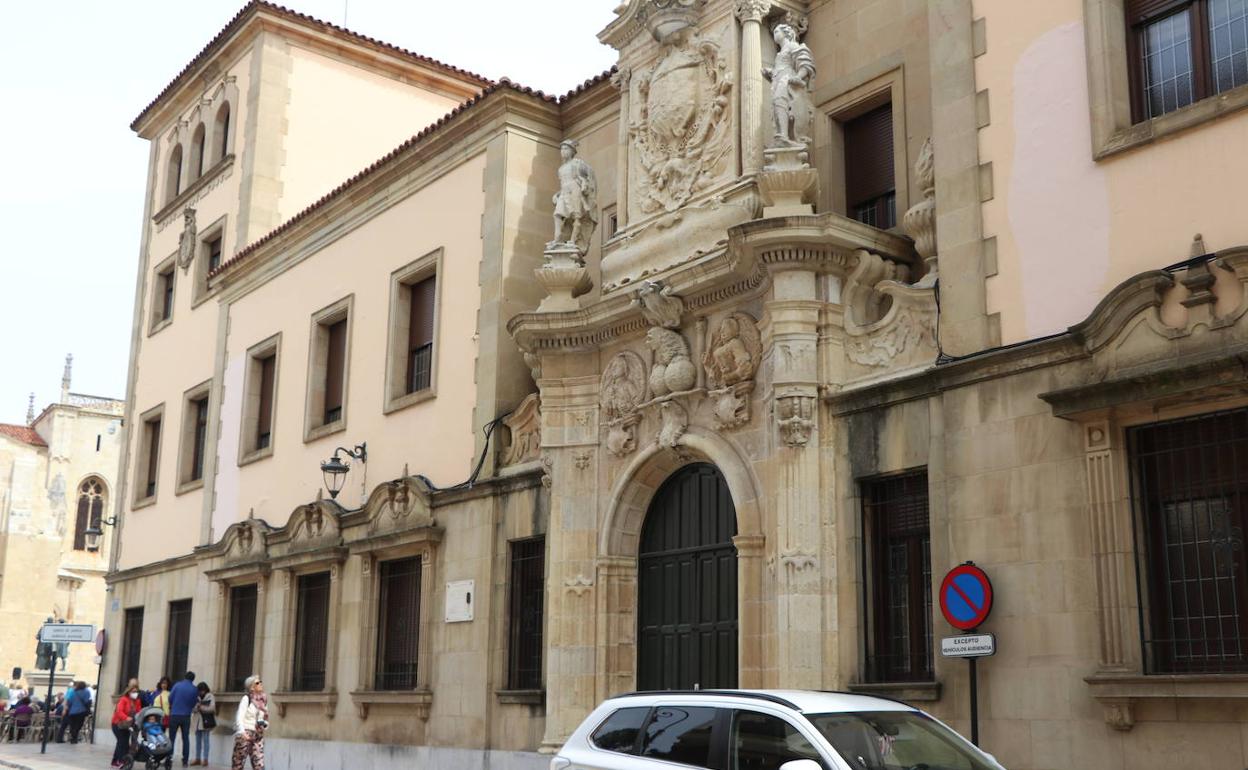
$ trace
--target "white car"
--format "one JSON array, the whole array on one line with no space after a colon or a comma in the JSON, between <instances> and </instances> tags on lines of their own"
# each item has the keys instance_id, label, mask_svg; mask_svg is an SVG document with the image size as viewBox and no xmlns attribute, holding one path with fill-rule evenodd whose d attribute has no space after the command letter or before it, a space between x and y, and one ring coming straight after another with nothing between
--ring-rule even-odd
<instances>
[{"instance_id":1,"label":"white car","mask_svg":"<svg viewBox=\"0 0 1248 770\"><path fill-rule=\"evenodd\" d=\"M929 714L898 701L855 694L774 690L719 690L709 691L636 693L608 699L591 713L552 760L551 770L675 770L681 766L714 770L1005 770L993 759Z\"/></svg>"}]
</instances>

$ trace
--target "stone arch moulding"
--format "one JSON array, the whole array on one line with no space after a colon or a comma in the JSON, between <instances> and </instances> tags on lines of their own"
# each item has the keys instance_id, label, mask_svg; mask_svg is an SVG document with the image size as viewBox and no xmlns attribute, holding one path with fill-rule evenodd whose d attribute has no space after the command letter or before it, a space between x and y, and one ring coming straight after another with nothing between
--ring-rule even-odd
<instances>
[{"instance_id":1,"label":"stone arch moulding","mask_svg":"<svg viewBox=\"0 0 1248 770\"><path fill-rule=\"evenodd\" d=\"M763 544L760 483L746 455L730 439L702 428L690 427L673 450L652 444L638 452L611 491L609 505L599 541L597 611L600 630L596 682L599 701L612 693L635 690L637 654L636 641L637 556L642 523L658 488L673 472L693 462L709 462L721 472L732 496L737 515L738 587L738 648L739 686L746 688L764 687L762 654L764 630Z\"/></svg>"}]
</instances>

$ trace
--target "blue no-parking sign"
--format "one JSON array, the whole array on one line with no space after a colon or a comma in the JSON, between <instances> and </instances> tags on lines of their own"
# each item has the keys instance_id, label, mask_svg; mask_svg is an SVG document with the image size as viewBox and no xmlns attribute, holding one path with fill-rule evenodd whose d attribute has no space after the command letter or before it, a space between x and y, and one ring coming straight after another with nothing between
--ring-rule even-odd
<instances>
[{"instance_id":1,"label":"blue no-parking sign","mask_svg":"<svg viewBox=\"0 0 1248 770\"><path fill-rule=\"evenodd\" d=\"M970 563L954 567L944 578L939 593L939 602L942 613L948 622L957 629L964 631L975 629L986 620L992 608L993 596L991 583L985 571Z\"/></svg>"}]
</instances>

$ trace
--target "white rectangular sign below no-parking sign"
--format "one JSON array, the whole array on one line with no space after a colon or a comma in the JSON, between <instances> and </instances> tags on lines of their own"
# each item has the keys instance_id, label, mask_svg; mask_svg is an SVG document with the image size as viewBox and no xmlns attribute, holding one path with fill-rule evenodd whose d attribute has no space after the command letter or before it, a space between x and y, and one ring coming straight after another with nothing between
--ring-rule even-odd
<instances>
[{"instance_id":1,"label":"white rectangular sign below no-parking sign","mask_svg":"<svg viewBox=\"0 0 1248 770\"><path fill-rule=\"evenodd\" d=\"M993 634L968 634L950 637L941 638L941 654L945 657L965 658L990 656L995 654L995 638Z\"/></svg>"}]
</instances>

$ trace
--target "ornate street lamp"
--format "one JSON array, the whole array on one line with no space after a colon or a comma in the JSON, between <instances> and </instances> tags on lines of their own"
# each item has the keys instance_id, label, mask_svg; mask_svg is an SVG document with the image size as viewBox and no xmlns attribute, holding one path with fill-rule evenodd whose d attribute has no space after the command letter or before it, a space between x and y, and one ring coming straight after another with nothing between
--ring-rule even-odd
<instances>
[{"instance_id":1,"label":"ornate street lamp","mask_svg":"<svg viewBox=\"0 0 1248 770\"><path fill-rule=\"evenodd\" d=\"M89 527L83 532L87 551L96 552L100 549L100 542L103 534L101 526L114 526L117 521L115 516L100 521L98 526L94 524Z\"/></svg>"},{"instance_id":2,"label":"ornate street lamp","mask_svg":"<svg viewBox=\"0 0 1248 770\"><path fill-rule=\"evenodd\" d=\"M352 459L356 459L363 463L367 462L366 442L356 446L353 450L340 447L335 450L333 456L328 460L324 462L320 466L324 476L325 486L332 499L336 499L345 481L345 477L350 469L350 465L344 462L339 456L340 452Z\"/></svg>"}]
</instances>

